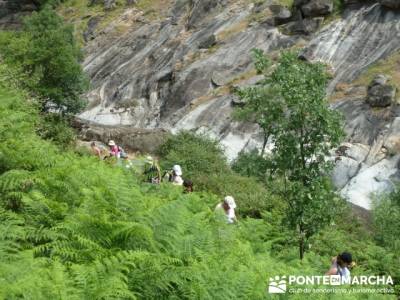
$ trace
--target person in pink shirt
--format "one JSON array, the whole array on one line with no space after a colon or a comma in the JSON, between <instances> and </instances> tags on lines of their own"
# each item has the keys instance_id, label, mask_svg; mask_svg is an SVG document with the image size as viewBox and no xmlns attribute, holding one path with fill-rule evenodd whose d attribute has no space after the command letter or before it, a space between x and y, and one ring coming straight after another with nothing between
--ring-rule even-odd
<instances>
[{"instance_id":1,"label":"person in pink shirt","mask_svg":"<svg viewBox=\"0 0 400 300\"><path fill-rule=\"evenodd\" d=\"M111 156L113 156L117 158L120 158L120 153L119 148L115 143L113 140L110 140L108 144L109 145L110 155Z\"/></svg>"}]
</instances>

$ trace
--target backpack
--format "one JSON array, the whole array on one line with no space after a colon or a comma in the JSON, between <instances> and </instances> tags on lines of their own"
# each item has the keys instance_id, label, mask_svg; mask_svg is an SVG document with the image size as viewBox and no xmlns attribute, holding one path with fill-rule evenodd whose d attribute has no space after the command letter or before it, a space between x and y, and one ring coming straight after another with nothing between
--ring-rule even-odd
<instances>
[{"instance_id":1,"label":"backpack","mask_svg":"<svg viewBox=\"0 0 400 300\"><path fill-rule=\"evenodd\" d=\"M120 154L120 158L128 158L128 155L127 154L122 147L118 146L118 150Z\"/></svg>"}]
</instances>

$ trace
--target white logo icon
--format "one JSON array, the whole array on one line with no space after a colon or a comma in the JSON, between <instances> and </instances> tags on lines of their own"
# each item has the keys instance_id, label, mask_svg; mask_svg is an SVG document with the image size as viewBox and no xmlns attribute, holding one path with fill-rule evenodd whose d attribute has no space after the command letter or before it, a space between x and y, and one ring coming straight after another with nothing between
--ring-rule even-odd
<instances>
[{"instance_id":1,"label":"white logo icon","mask_svg":"<svg viewBox=\"0 0 400 300\"><path fill-rule=\"evenodd\" d=\"M330 278L330 285L341 285L341 276L339 275L331 275Z\"/></svg>"},{"instance_id":2,"label":"white logo icon","mask_svg":"<svg viewBox=\"0 0 400 300\"><path fill-rule=\"evenodd\" d=\"M271 293L275 294L276 293L285 293L287 288L286 285L286 276L275 276L274 278L270 278L269 281L269 285L268 292Z\"/></svg>"}]
</instances>

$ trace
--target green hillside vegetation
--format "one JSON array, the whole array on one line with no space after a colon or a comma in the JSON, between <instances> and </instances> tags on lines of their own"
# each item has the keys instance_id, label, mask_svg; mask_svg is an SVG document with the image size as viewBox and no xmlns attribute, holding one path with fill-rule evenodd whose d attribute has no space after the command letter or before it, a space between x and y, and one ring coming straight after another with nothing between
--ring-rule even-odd
<instances>
[{"instance_id":1,"label":"green hillside vegetation","mask_svg":"<svg viewBox=\"0 0 400 300\"><path fill-rule=\"evenodd\" d=\"M261 159L257 153L242 154L231 168L217 142L206 137L184 132L170 138L159 150L161 166L166 169L177 163L182 165L185 178L191 179L195 185L195 193L184 194L181 188L166 183L154 185L143 182L141 174L109 161L102 161L89 154L74 148L74 135L63 112L43 110L43 94L50 86L39 80L33 86L24 84L28 74L15 67L34 66L40 71L47 61L42 58L37 65L34 58L53 57L64 67L66 57L76 65L80 59L66 51L52 52L60 49L41 47L23 31L15 36L8 32L1 38L11 38L16 50L22 51L23 56L15 55L2 43L0 69L0 299L259 299L303 299L311 297L303 294L288 294L277 297L267 294L268 279L277 275L323 275L330 266L332 256L346 250L351 252L357 264L351 275L391 275L395 281L396 295L351 294L345 299L395 299L399 296L400 265L398 236L400 205L398 193L391 194L375 207L373 224L368 227L358 220L344 201L340 201L340 210L329 223L325 224L307 240L305 258L299 260L298 235L285 220L291 204L282 192L284 185L277 177L275 181L267 181L265 170L269 162ZM214 211L215 207L228 193L237 199L238 223L226 224L225 217ZM37 24L53 20L57 29L51 35L63 48L65 35L71 39L71 32L49 10L33 16ZM66 91L65 87L74 82L67 76L54 81L51 91ZM313 294L311 299L344 299L342 294ZM36 46L34 51L24 48L26 40ZM299 70L308 70L304 63L298 63ZM300 78L293 72L290 78L295 82ZM295 173L289 180L298 180ZM46 76L37 77L45 80Z\"/></svg>"},{"instance_id":2,"label":"green hillside vegetation","mask_svg":"<svg viewBox=\"0 0 400 300\"><path fill-rule=\"evenodd\" d=\"M375 244L364 230L351 221L337 220L337 224L314 239L312 249L301 264L297 257L297 249L291 238L277 223L280 215L270 210L265 210L261 219L241 217L238 225L228 226L213 209L220 199L211 193L182 194L181 189L167 185L155 186L138 182L136 175L122 168L111 166L92 157L61 151L51 143L40 138L34 131L38 118L37 109L23 96L2 87L0 95L0 191L0 250L1 254L0 269L1 278L0 297L4 299L230 299L267 299L266 289L268 276L275 274L322 274L329 265L330 257L343 249L352 251L360 266L353 273L364 274L396 274L398 258L395 254Z\"/></svg>"}]
</instances>

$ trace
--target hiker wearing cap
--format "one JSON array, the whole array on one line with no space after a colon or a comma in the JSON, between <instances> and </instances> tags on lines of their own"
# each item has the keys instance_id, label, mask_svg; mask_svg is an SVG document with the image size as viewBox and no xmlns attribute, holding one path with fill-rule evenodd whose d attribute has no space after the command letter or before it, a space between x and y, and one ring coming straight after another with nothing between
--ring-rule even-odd
<instances>
[{"instance_id":1,"label":"hiker wearing cap","mask_svg":"<svg viewBox=\"0 0 400 300\"><path fill-rule=\"evenodd\" d=\"M117 157L115 158L120 158L120 153L119 148L113 140L110 140L108 144L110 152L110 156Z\"/></svg>"},{"instance_id":2,"label":"hiker wearing cap","mask_svg":"<svg viewBox=\"0 0 400 300\"><path fill-rule=\"evenodd\" d=\"M161 173L160 168L156 160L151 157L152 156L147 156L146 159L144 169L144 173L143 173L146 177L147 182L155 184L159 184L161 180Z\"/></svg>"},{"instance_id":3,"label":"hiker wearing cap","mask_svg":"<svg viewBox=\"0 0 400 300\"><path fill-rule=\"evenodd\" d=\"M193 182L190 180L184 180L183 184L184 188L184 193L192 193L193 191Z\"/></svg>"},{"instance_id":4,"label":"hiker wearing cap","mask_svg":"<svg viewBox=\"0 0 400 300\"><path fill-rule=\"evenodd\" d=\"M218 204L215 209L217 211L223 211L226 216L227 220L227 223L231 224L237 221L235 213L236 204L234 198L231 196L226 196L223 202Z\"/></svg>"},{"instance_id":5,"label":"hiker wearing cap","mask_svg":"<svg viewBox=\"0 0 400 300\"><path fill-rule=\"evenodd\" d=\"M332 258L332 262L331 267L327 273L325 274L328 275L340 275L340 276L344 282L350 280L350 273L349 268L353 266L353 262L351 253L347 252L344 252Z\"/></svg>"}]
</instances>

